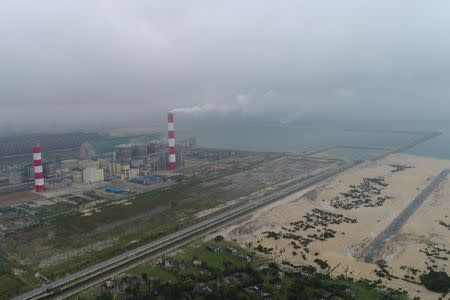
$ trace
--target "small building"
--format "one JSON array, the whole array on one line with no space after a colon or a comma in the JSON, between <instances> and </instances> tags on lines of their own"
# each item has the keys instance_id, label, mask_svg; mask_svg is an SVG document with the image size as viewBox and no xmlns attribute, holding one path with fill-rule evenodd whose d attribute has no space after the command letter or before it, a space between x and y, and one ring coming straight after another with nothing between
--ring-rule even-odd
<instances>
[{"instance_id":1,"label":"small building","mask_svg":"<svg viewBox=\"0 0 450 300\"><path fill-rule=\"evenodd\" d=\"M235 286L239 284L242 280L244 276L243 273L239 272L237 272L232 274L231 274L223 278L223 282L225 286Z\"/></svg>"},{"instance_id":2,"label":"small building","mask_svg":"<svg viewBox=\"0 0 450 300\"><path fill-rule=\"evenodd\" d=\"M236 249L231 247L227 247L226 250L230 253L234 255L238 252L237 251Z\"/></svg>"},{"instance_id":3,"label":"small building","mask_svg":"<svg viewBox=\"0 0 450 300\"><path fill-rule=\"evenodd\" d=\"M259 287L257 286L252 286L244 288L244 290L249 296L253 296L257 294L258 292L259 294Z\"/></svg>"},{"instance_id":4,"label":"small building","mask_svg":"<svg viewBox=\"0 0 450 300\"><path fill-rule=\"evenodd\" d=\"M172 268L174 265L175 261L171 258L163 258L162 261L162 265L167 268Z\"/></svg>"},{"instance_id":5,"label":"small building","mask_svg":"<svg viewBox=\"0 0 450 300\"><path fill-rule=\"evenodd\" d=\"M240 258L244 261L248 263L250 263L252 260L250 256L248 255L240 255Z\"/></svg>"},{"instance_id":6,"label":"small building","mask_svg":"<svg viewBox=\"0 0 450 300\"><path fill-rule=\"evenodd\" d=\"M113 281L109 280L108 279L105 283L105 288L108 289L113 289L115 287L115 283Z\"/></svg>"},{"instance_id":7,"label":"small building","mask_svg":"<svg viewBox=\"0 0 450 300\"><path fill-rule=\"evenodd\" d=\"M198 294L202 294L204 295L208 294L212 292L212 290L206 283L200 282L195 285L195 290Z\"/></svg>"},{"instance_id":8,"label":"small building","mask_svg":"<svg viewBox=\"0 0 450 300\"><path fill-rule=\"evenodd\" d=\"M200 267L202 265L202 261L198 259L193 259L192 264L194 267Z\"/></svg>"},{"instance_id":9,"label":"small building","mask_svg":"<svg viewBox=\"0 0 450 300\"><path fill-rule=\"evenodd\" d=\"M220 248L219 247L211 246L207 246L207 249L212 252L216 253L220 252Z\"/></svg>"}]
</instances>

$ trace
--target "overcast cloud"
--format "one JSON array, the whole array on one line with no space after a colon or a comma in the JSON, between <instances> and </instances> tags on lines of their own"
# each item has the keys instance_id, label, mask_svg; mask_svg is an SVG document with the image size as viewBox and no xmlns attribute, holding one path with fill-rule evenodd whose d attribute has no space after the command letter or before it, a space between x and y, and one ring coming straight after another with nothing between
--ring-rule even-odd
<instances>
[{"instance_id":1,"label":"overcast cloud","mask_svg":"<svg viewBox=\"0 0 450 300\"><path fill-rule=\"evenodd\" d=\"M206 114L263 118L287 122L303 119L447 119L450 112L450 1L377 0L301 1L130 1L2 0L0 8L0 124L13 124L33 117L37 121L49 119L59 122L100 120L158 118L169 110L194 114L199 118Z\"/></svg>"}]
</instances>

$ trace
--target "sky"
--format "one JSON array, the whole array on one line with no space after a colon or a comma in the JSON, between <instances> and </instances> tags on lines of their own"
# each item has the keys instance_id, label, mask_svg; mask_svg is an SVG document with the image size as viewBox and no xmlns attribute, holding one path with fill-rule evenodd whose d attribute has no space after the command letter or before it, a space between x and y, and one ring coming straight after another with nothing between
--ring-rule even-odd
<instances>
[{"instance_id":1,"label":"sky","mask_svg":"<svg viewBox=\"0 0 450 300\"><path fill-rule=\"evenodd\" d=\"M98 122L105 124L115 121L161 120L168 110L194 118L260 119L286 123L302 120L396 120L448 120L450 109L449 91L450 67L450 2L446 0L421 1L409 0L269 1L255 0L205 1L61 0L1 0L0 8L0 126L9 127L21 124L88 124Z\"/></svg>"}]
</instances>

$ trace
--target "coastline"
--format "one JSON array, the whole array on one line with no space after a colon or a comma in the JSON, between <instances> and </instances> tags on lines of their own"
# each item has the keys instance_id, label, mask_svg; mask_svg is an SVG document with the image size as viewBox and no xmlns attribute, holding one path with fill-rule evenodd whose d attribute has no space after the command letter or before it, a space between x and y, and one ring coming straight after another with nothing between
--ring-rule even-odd
<instances>
[{"instance_id":1,"label":"coastline","mask_svg":"<svg viewBox=\"0 0 450 300\"><path fill-rule=\"evenodd\" d=\"M250 249L266 249L264 255L280 263L286 260L296 264L310 264L315 265L314 260L319 259L328 263L334 277L342 274L356 279L365 278L372 280L380 279L388 287L407 290L411 298L417 296L427 299L437 299L440 295L427 290L422 286L412 282L420 282L419 275L430 267L450 273L450 266L443 260L430 258L426 249L432 245L439 245L438 249L450 249L450 230L439 222L450 223L450 201L445 201L450 195L450 179L445 179L386 245L378 258L386 261L388 275L382 278L378 275L382 272L376 264L364 262L361 256L366 246L391 223L428 184L436 176L444 169L450 167L450 161L404 154L392 154L378 161L367 162L343 173L320 186L289 197L259 210L244 220L240 220L218 233ZM380 206L378 202L369 203L367 207L363 205L349 209L342 209L342 193L348 192L350 186L358 186L364 178L376 178L382 177L386 185L375 198L386 198ZM306 214L311 222L311 211L316 208L326 213L341 214L347 218L357 220L357 223L350 223L340 220L336 223L304 229L291 225L305 219ZM314 240L305 246L298 243L298 236L308 239L330 229L334 237L323 240ZM404 170L393 172L393 165L408 166ZM279 234L278 239L274 239L275 234ZM332 200L339 196L341 200ZM316 216L313 222L319 222ZM272 236L266 232L272 232Z\"/></svg>"}]
</instances>

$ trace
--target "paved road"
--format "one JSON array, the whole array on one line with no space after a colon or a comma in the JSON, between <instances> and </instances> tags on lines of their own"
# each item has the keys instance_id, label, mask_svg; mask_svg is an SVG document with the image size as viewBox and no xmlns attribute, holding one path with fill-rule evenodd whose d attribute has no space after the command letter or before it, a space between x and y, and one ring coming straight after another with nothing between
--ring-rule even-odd
<instances>
[{"instance_id":1,"label":"paved road","mask_svg":"<svg viewBox=\"0 0 450 300\"><path fill-rule=\"evenodd\" d=\"M85 269L49 283L29 292L19 296L13 299L31 299L52 298L73 286L83 284L88 284L89 280L95 279L102 275L120 272L119 271L123 265L124 269L131 264L136 264L136 261L144 259L153 253L166 248L171 247L192 237L212 230L225 223L233 220L260 207L266 205L295 192L302 190L340 173L360 163L361 162L352 162L318 175L277 191L269 195L264 196L204 220L198 223L175 232L155 241L127 252Z\"/></svg>"},{"instance_id":2,"label":"paved road","mask_svg":"<svg viewBox=\"0 0 450 300\"><path fill-rule=\"evenodd\" d=\"M450 170L446 169L439 174L409 205L406 209L405 208L392 223L374 240L368 246L364 251L363 255L364 261L368 262L372 262L378 257L386 242L390 238L398 231L401 227L416 211L424 202L443 180L447 177L450 172Z\"/></svg>"},{"instance_id":3,"label":"paved road","mask_svg":"<svg viewBox=\"0 0 450 300\"><path fill-rule=\"evenodd\" d=\"M122 254L85 269L49 283L45 284L38 288L14 298L14 300L25 299L31 299L54 298L70 288L76 287L80 291L82 286L86 287L91 285L93 280L97 281L101 278L107 278L113 274L122 272L131 265L137 264L150 255L171 247L174 247L190 238L214 229L243 215L295 192L302 190L340 173L362 162L361 161L349 163L343 166L316 176L257 199L209 218L196 224L180 230L155 241ZM401 151L434 136L428 135L412 143L391 151L388 154Z\"/></svg>"}]
</instances>

